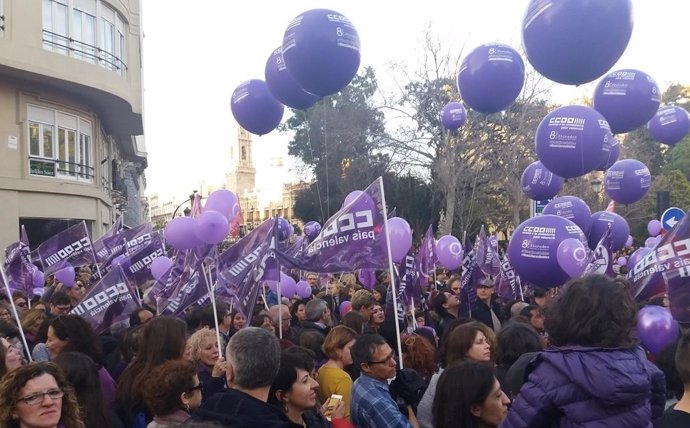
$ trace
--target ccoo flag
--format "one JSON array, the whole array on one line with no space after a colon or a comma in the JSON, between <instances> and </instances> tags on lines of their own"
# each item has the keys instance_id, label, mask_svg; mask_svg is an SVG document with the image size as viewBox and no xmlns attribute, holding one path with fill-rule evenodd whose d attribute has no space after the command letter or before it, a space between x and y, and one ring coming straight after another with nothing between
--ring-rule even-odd
<instances>
[{"instance_id":1,"label":"ccoo flag","mask_svg":"<svg viewBox=\"0 0 690 428\"><path fill-rule=\"evenodd\" d=\"M67 262L75 267L96 264L96 259L92 244L86 227L86 223L83 221L57 234L43 242L38 248L39 256L46 276L53 274L65 267Z\"/></svg>"}]
</instances>

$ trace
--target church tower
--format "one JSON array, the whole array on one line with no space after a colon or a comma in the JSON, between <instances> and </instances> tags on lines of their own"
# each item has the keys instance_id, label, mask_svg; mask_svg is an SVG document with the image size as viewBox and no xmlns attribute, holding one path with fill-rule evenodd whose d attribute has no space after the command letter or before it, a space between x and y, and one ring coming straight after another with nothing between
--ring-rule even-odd
<instances>
[{"instance_id":1,"label":"church tower","mask_svg":"<svg viewBox=\"0 0 690 428\"><path fill-rule=\"evenodd\" d=\"M252 154L252 144L251 133L238 126L237 141L231 148L230 156L233 169L230 173L226 174L226 188L236 193L238 197L246 193L255 191L255 179L256 171L253 165Z\"/></svg>"}]
</instances>

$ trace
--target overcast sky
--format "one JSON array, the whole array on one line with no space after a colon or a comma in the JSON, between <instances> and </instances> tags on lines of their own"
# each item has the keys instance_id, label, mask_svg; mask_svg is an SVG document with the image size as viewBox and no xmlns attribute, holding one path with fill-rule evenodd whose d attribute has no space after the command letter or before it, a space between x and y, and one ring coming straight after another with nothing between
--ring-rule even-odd
<instances>
[{"instance_id":1,"label":"overcast sky","mask_svg":"<svg viewBox=\"0 0 690 428\"><path fill-rule=\"evenodd\" d=\"M191 2L176 0L143 0L144 49L145 133L149 164L147 171L148 193L158 192L164 197L185 198L203 180L214 185L223 184L225 174L230 168L230 147L235 142L237 125L230 110L230 97L237 84L252 78L264 79L263 70L269 54L281 44L284 31L290 21L301 12L315 8L332 8L350 18L358 31L361 42L362 66L374 66L382 88L390 87L389 62L403 62L414 68L420 56L423 36L428 26L450 51L457 47L458 56L463 43L467 42L466 52L479 45L490 42L502 42L520 48L520 25L528 0L503 0L394 2L385 0L313 1L261 0L247 1L225 0L198 0ZM663 90L672 82L690 83L690 58L687 41L687 20L690 15L690 2L683 0L634 0L635 26L627 50L614 69L635 68L650 74ZM287 155L288 135L274 132L262 137L255 136L253 145L258 187L279 194L281 181L290 179L294 162ZM591 96L593 83L579 88L556 85L553 91L555 101L563 103L584 96ZM283 168L271 167L271 160L281 157L285 160Z\"/></svg>"}]
</instances>

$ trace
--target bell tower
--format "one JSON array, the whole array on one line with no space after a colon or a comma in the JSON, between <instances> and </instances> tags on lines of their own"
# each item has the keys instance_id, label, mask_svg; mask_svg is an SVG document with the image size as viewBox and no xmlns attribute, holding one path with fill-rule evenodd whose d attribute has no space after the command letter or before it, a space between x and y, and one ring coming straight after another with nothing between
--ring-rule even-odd
<instances>
[{"instance_id":1,"label":"bell tower","mask_svg":"<svg viewBox=\"0 0 690 428\"><path fill-rule=\"evenodd\" d=\"M251 134L245 129L238 127L237 136L237 141L231 148L230 156L233 169L230 173L226 174L226 188L236 193L238 197L248 192L253 192L255 188L255 180L256 170L253 165L252 152L252 141Z\"/></svg>"}]
</instances>

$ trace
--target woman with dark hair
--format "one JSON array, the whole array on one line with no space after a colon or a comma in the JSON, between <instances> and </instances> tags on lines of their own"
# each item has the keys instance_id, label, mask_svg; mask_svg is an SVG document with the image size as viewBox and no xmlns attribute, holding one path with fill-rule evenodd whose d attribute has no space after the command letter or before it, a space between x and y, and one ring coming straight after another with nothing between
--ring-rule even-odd
<instances>
[{"instance_id":1,"label":"woman with dark hair","mask_svg":"<svg viewBox=\"0 0 690 428\"><path fill-rule=\"evenodd\" d=\"M495 428L505 419L510 401L501 389L500 384L494 375L492 368L487 364L472 362L461 362L450 366L443 373L439 379L433 404L433 428Z\"/></svg>"},{"instance_id":2,"label":"woman with dark hair","mask_svg":"<svg viewBox=\"0 0 690 428\"><path fill-rule=\"evenodd\" d=\"M101 427L108 428L112 426L111 419L111 412L107 410L101 392L101 384L98 373L98 366L90 357L82 353L76 352L61 352L53 361L62 371L74 389L78 403L80 407L82 418L87 427Z\"/></svg>"},{"instance_id":3,"label":"woman with dark hair","mask_svg":"<svg viewBox=\"0 0 690 428\"><path fill-rule=\"evenodd\" d=\"M0 379L9 372L22 366L23 362L22 357L18 349L3 336L0 340Z\"/></svg>"},{"instance_id":4,"label":"woman with dark hair","mask_svg":"<svg viewBox=\"0 0 690 428\"><path fill-rule=\"evenodd\" d=\"M497 364L496 371L496 376L501 384L503 389L509 397L516 397L518 390L513 391L510 387L507 381L507 374L512 365L524 354L532 354L536 352L541 351L544 347L543 341L537 332L531 325L518 322L510 322L501 329L497 336L497 343L495 356L495 360Z\"/></svg>"},{"instance_id":5,"label":"woman with dark hair","mask_svg":"<svg viewBox=\"0 0 690 428\"><path fill-rule=\"evenodd\" d=\"M51 363L31 363L14 370L4 377L0 383L0 426L4 428L36 427L49 428L85 428L85 424L81 421L78 403L73 389L58 367Z\"/></svg>"},{"instance_id":6,"label":"woman with dark hair","mask_svg":"<svg viewBox=\"0 0 690 428\"><path fill-rule=\"evenodd\" d=\"M359 334L363 334L365 322L361 314L357 311L350 311L343 317L341 325L345 326L350 328Z\"/></svg>"},{"instance_id":7,"label":"woman with dark hair","mask_svg":"<svg viewBox=\"0 0 690 428\"><path fill-rule=\"evenodd\" d=\"M232 321L230 328L228 332L228 337L232 337L236 332L243 328L247 325L246 318L244 314L236 309L234 309L230 315Z\"/></svg>"},{"instance_id":8,"label":"woman with dark hair","mask_svg":"<svg viewBox=\"0 0 690 428\"><path fill-rule=\"evenodd\" d=\"M172 360L164 363L153 370L143 384L143 396L146 404L154 416L152 422L148 424L146 428L163 428L177 426L190 418L190 410L199 407L202 401L202 390L203 384L199 381L196 368L193 363L182 360Z\"/></svg>"},{"instance_id":9,"label":"woman with dark hair","mask_svg":"<svg viewBox=\"0 0 690 428\"><path fill-rule=\"evenodd\" d=\"M385 313L382 305L378 304L374 304L372 307L372 311L369 321L368 319L369 325L369 331L372 333L378 334L379 331L385 320Z\"/></svg>"},{"instance_id":10,"label":"woman with dark hair","mask_svg":"<svg viewBox=\"0 0 690 428\"><path fill-rule=\"evenodd\" d=\"M187 339L186 324L181 319L165 316L160 316L154 318L145 325L141 339L142 344L136 357L124 371L120 377L117 389L117 399L121 417L127 426L132 426L135 420L150 422L151 418L145 405L141 391L145 380L152 370L167 361L181 359L184 353Z\"/></svg>"},{"instance_id":11,"label":"woman with dark hair","mask_svg":"<svg viewBox=\"0 0 690 428\"><path fill-rule=\"evenodd\" d=\"M373 287L372 294L375 302L381 306L385 306L387 293L387 287L381 284L378 284Z\"/></svg>"},{"instance_id":12,"label":"woman with dark hair","mask_svg":"<svg viewBox=\"0 0 690 428\"><path fill-rule=\"evenodd\" d=\"M527 378L502 427L601 426L639 428L652 426L652 422L662 416L665 403L663 374L646 359L644 351L634 343L632 333L636 320L636 306L623 279L612 280L603 275L588 275L571 281L545 307L545 327L553 347L538 354L528 367L526 373Z\"/></svg>"},{"instance_id":13,"label":"woman with dark hair","mask_svg":"<svg viewBox=\"0 0 690 428\"><path fill-rule=\"evenodd\" d=\"M290 325L294 327L300 327L302 322L306 320L306 306L307 300L296 300L292 305L290 309L290 313L291 317Z\"/></svg>"}]
</instances>

